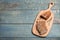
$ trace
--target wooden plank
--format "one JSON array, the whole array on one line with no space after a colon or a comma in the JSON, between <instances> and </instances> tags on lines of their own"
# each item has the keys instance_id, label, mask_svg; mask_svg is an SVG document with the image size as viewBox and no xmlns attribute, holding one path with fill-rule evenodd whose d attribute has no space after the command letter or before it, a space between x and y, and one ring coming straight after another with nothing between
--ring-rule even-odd
<instances>
[{"instance_id":1,"label":"wooden plank","mask_svg":"<svg viewBox=\"0 0 60 40\"><path fill-rule=\"evenodd\" d=\"M8 0L4 1L4 0L0 2L0 11L3 10L13 10L26 9L30 9L35 10L39 9L37 10L43 9L47 9L48 7L48 3L51 1L45 0L47 1L41 0L36 0L38 1L32 0L27 0L29 1L25 0L12 0L14 1L10 0ZM51 9L60 9L60 4L59 6L60 3L57 2L60 2L60 1L55 1L58 3L55 3L54 7Z\"/></svg>"},{"instance_id":2,"label":"wooden plank","mask_svg":"<svg viewBox=\"0 0 60 40\"><path fill-rule=\"evenodd\" d=\"M32 0L0 0L2 2L29 2L33 3L31 2L36 3L41 3L39 2L44 3L49 3L51 1L49 0L50 1L46 0L47 1L43 0L36 0L38 1ZM56 3L60 3L60 0L51 0Z\"/></svg>"},{"instance_id":3,"label":"wooden plank","mask_svg":"<svg viewBox=\"0 0 60 40\"><path fill-rule=\"evenodd\" d=\"M55 38L57 37L54 38L50 37L52 38L48 37L50 38L46 38L34 37L2 37L4 38L0 38L2 40L59 40L60 38Z\"/></svg>"},{"instance_id":4,"label":"wooden plank","mask_svg":"<svg viewBox=\"0 0 60 40\"><path fill-rule=\"evenodd\" d=\"M38 11L34 11L30 10L31 11L28 10L26 11L4 11L0 13L0 19L1 19L0 23L32 23L33 22L35 18L37 13L38 13Z\"/></svg>"},{"instance_id":5,"label":"wooden plank","mask_svg":"<svg viewBox=\"0 0 60 40\"><path fill-rule=\"evenodd\" d=\"M39 12L39 10L27 10L23 11L25 10L21 10L19 11L1 11L0 14L0 23L33 23L36 17ZM56 18L60 20L59 17L60 19L60 13L59 15L60 11L60 10L52 10L55 16L55 20ZM57 19L57 21L58 21L58 20Z\"/></svg>"},{"instance_id":6,"label":"wooden plank","mask_svg":"<svg viewBox=\"0 0 60 40\"><path fill-rule=\"evenodd\" d=\"M23 3L19 4L20 3L13 3L8 5L13 5L11 7L6 4L5 7L1 5L0 10L0 11L3 10L21 10L26 9L24 10L28 9L27 10L31 9L32 10L36 10L47 9L48 7L48 2L47 4L43 3L44 4L34 3L29 3L31 4L27 3L28 4ZM59 4L55 4L53 8L51 9L60 9L59 5L60 6ZM15 6L13 6L14 4ZM15 4L16 4L17 5L15 5ZM7 6L8 6L8 7L7 8Z\"/></svg>"},{"instance_id":7,"label":"wooden plank","mask_svg":"<svg viewBox=\"0 0 60 40\"><path fill-rule=\"evenodd\" d=\"M17 24L13 25L8 24L10 25L6 25L2 24L0 27L0 37L32 37L33 36L34 37L31 32L32 25L27 25L29 24L25 25L15 25Z\"/></svg>"},{"instance_id":8,"label":"wooden plank","mask_svg":"<svg viewBox=\"0 0 60 40\"><path fill-rule=\"evenodd\" d=\"M34 24L20 24L22 25L18 24L0 24L0 37L37 37L35 36L31 33L32 25ZM52 27L52 28L48 36L46 37L60 37L60 24L54 24Z\"/></svg>"}]
</instances>

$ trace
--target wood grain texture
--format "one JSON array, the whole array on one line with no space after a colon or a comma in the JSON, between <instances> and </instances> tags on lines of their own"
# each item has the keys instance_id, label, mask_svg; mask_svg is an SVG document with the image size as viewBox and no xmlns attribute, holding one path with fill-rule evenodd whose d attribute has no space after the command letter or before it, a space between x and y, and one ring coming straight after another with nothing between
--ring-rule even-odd
<instances>
[{"instance_id":1,"label":"wood grain texture","mask_svg":"<svg viewBox=\"0 0 60 40\"><path fill-rule=\"evenodd\" d=\"M18 11L1 11L0 14L0 23L33 23L36 17L40 10L27 10L23 11L25 10L22 10ZM60 10L52 10L52 11L54 15L55 19L58 19L53 21L55 22L53 23L59 23L56 21L60 20L59 17L60 19L60 13L59 15L60 11L59 13Z\"/></svg>"},{"instance_id":2,"label":"wood grain texture","mask_svg":"<svg viewBox=\"0 0 60 40\"><path fill-rule=\"evenodd\" d=\"M1 24L0 27L0 37L37 37L35 36L31 33L32 25L33 24L23 24L25 25L21 24L22 25L18 24L14 24L16 25L10 24ZM48 36L46 37L60 37L60 24L54 24L52 27L52 28Z\"/></svg>"},{"instance_id":3,"label":"wood grain texture","mask_svg":"<svg viewBox=\"0 0 60 40\"><path fill-rule=\"evenodd\" d=\"M50 1L47 0L45 1L45 0L38 0L36 1L36 0L0 0L0 38L1 38L1 40L7 39L6 38L3 38L3 37L23 37L21 39L24 40L23 38L25 38L25 40L27 39L25 37L29 37L27 38L29 40L30 37L32 39L34 40L34 39L37 40L37 39L40 40L40 38L38 39L38 37L35 36L31 33L31 29L37 14L38 14L39 11L43 10L48 8L48 4ZM60 0L54 0L55 4L54 7L52 8L52 12L54 13L55 16L54 25L52 26L52 29L47 37L60 37ZM12 38L12 40L15 40ZM9 38L7 38L8 40ZM2 38L1 38L2 37ZM36 38L36 39L35 38ZM17 39L16 40L17 40ZM43 39L42 39L43 40ZM45 40L45 39L44 40Z\"/></svg>"},{"instance_id":4,"label":"wood grain texture","mask_svg":"<svg viewBox=\"0 0 60 40\"><path fill-rule=\"evenodd\" d=\"M0 10L13 10L26 9L31 9L35 10L39 9L37 10L43 9L47 9L48 5L48 3L51 1L45 0L47 1L41 0L36 0L38 1L32 0L1 0L0 3ZM59 0L55 1L57 0L54 0L55 4L55 6L51 9L60 9L60 4L59 6L60 1Z\"/></svg>"}]
</instances>

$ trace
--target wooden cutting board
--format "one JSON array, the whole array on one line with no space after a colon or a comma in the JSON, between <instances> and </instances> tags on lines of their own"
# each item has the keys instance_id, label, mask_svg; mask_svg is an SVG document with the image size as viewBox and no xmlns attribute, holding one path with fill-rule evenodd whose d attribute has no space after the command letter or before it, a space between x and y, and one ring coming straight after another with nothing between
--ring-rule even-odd
<instances>
[{"instance_id":1,"label":"wooden cutting board","mask_svg":"<svg viewBox=\"0 0 60 40\"><path fill-rule=\"evenodd\" d=\"M50 4L49 2L49 6L48 9L40 11L37 16L34 23L32 28L32 32L33 34L38 36L41 37L46 37L50 31L53 23L54 18L54 14L52 13L51 9L54 4L52 1Z\"/></svg>"}]
</instances>

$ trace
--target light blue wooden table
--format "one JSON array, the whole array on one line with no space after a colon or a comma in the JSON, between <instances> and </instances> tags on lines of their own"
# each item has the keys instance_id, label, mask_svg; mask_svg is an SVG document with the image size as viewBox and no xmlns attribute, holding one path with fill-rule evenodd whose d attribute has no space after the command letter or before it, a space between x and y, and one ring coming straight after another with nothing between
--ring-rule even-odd
<instances>
[{"instance_id":1,"label":"light blue wooden table","mask_svg":"<svg viewBox=\"0 0 60 40\"><path fill-rule=\"evenodd\" d=\"M34 20L39 11L43 10L48 8L48 3L51 1L47 0L46 1L44 0L0 0L0 39L3 40L9 40L7 39L14 40L20 40L18 39L25 40L48 40L48 38L51 38L57 37L55 38L60 37L60 20L59 22L60 18L60 0L54 0L55 4L53 8L52 9L53 14L54 12L55 18L56 19L58 19L53 21L55 22L54 23L50 32L47 37L47 38L40 38L36 36L31 33L32 26L34 22ZM59 39L55 39L53 40L57 40ZM49 39L49 40L50 40L51 39Z\"/></svg>"}]
</instances>

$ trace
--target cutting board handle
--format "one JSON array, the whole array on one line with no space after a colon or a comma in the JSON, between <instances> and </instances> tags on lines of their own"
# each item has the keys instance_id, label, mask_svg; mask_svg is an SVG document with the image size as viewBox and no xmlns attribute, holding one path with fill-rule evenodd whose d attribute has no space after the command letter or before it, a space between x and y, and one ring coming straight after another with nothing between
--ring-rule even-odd
<instances>
[{"instance_id":1,"label":"cutting board handle","mask_svg":"<svg viewBox=\"0 0 60 40\"><path fill-rule=\"evenodd\" d=\"M52 1L51 3L49 3L48 9L51 9L54 4Z\"/></svg>"}]
</instances>

